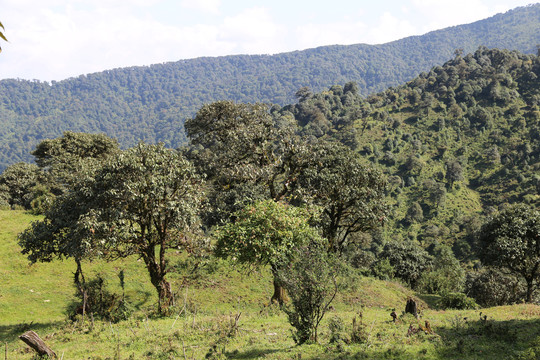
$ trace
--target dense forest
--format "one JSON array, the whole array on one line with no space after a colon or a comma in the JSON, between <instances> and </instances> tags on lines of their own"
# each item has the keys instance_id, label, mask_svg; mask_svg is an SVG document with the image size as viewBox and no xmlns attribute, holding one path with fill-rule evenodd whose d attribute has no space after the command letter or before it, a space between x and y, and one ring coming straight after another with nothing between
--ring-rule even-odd
<instances>
[{"instance_id":1,"label":"dense forest","mask_svg":"<svg viewBox=\"0 0 540 360\"><path fill-rule=\"evenodd\" d=\"M334 86L320 93L312 93L307 87L297 92L298 104L273 109L275 115L284 123L293 119L304 136L314 138L332 138L360 152L365 159L379 167L388 175L390 185L389 196L392 202L391 223L380 236L387 239L418 240L426 249L442 243L452 246L457 256L463 260L472 258L473 239L470 235L479 229L485 217L516 203L527 203L534 207L540 205L540 81L540 64L538 56L522 54L518 52L481 47L476 52L466 55L458 53L455 58L420 75L406 84L362 98L355 83L347 83L344 87Z\"/></svg>"},{"instance_id":2,"label":"dense forest","mask_svg":"<svg viewBox=\"0 0 540 360\"><path fill-rule=\"evenodd\" d=\"M476 234L487 218L517 203L537 207L540 203L540 81L540 57L513 51L482 47L470 54L456 53L453 59L424 73L405 84L364 98L353 81L315 94L307 86L296 91L297 103L281 107L223 101L205 105L185 124L190 144L180 150L211 184L203 221L208 229L230 218L232 214L255 201L288 199L291 204L299 205L311 199L316 206L334 206L337 198L352 197L338 213L323 213L323 232L331 248L353 258L356 266L370 272L389 242L414 244L431 253L441 246L447 246L464 267L472 268L479 261ZM107 158L120 153L118 142L106 136L67 132L61 137L41 142L32 153L37 164L19 163L8 167L0 177L0 200L6 205L31 209L37 212L46 211L55 197L61 197ZM350 205L361 206L362 216L353 221L340 217L354 212ZM86 187L81 196L86 200L70 199L78 203L92 203L91 190ZM114 183L123 183L120 173ZM106 174L117 171L111 167ZM102 183L97 189L108 187ZM80 216L69 211L69 216ZM383 218L386 226L380 227Z\"/></svg>"},{"instance_id":3,"label":"dense forest","mask_svg":"<svg viewBox=\"0 0 540 360\"><path fill-rule=\"evenodd\" d=\"M149 142L161 141L171 148L187 143L183 127L184 120L194 115L203 104L225 99L241 102L263 102L283 106L294 101L294 95L299 88L308 87L317 93L333 85L354 81L357 85L357 94L365 96L408 81L420 73L451 59L457 48L465 54L474 51L480 46L503 48L530 54L536 52L536 46L540 41L540 4L515 9L475 23L453 27L380 45L329 46L274 55L244 55L194 59L143 67L116 69L51 83L23 80L0 80L0 120L3 130L0 137L0 170L13 163L31 160L30 152L42 139L59 137L64 131L102 132L117 139L122 147L133 146L139 139Z\"/></svg>"}]
</instances>

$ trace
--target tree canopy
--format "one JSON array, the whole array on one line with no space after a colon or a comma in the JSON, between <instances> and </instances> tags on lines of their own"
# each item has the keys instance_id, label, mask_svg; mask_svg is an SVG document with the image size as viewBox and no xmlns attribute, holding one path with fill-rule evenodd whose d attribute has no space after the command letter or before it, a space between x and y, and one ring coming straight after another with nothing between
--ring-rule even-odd
<instances>
[{"instance_id":1,"label":"tree canopy","mask_svg":"<svg viewBox=\"0 0 540 360\"><path fill-rule=\"evenodd\" d=\"M96 172L82 181L78 182L66 193L58 198L51 211L47 212L44 220L36 222L20 236L20 244L31 261L47 261L56 256L61 256L81 258L90 253L110 259L136 254L144 260L152 283L158 293L160 311L169 306L173 300L170 286L165 277L168 271L166 255L167 249L180 246L189 247L194 240L192 234L197 232L199 206L203 196L202 181L188 161L177 151L167 149L162 145L148 145L141 143L135 147L127 150L107 162Z\"/></svg>"},{"instance_id":2,"label":"tree canopy","mask_svg":"<svg viewBox=\"0 0 540 360\"><path fill-rule=\"evenodd\" d=\"M318 233L309 223L312 216L307 210L271 200L263 200L247 206L234 214L235 220L224 224L216 228L214 235L217 240L215 253L220 257L231 258L240 264L255 265L270 265L274 276L275 294L271 300L282 301L282 294L275 293L280 290L278 282L278 267L280 262L285 262L292 256L294 249L312 242L321 243L322 241Z\"/></svg>"},{"instance_id":3,"label":"tree canopy","mask_svg":"<svg viewBox=\"0 0 540 360\"><path fill-rule=\"evenodd\" d=\"M311 160L300 172L298 178L298 191L305 202L314 204L322 208L321 225L324 237L328 240L330 249L340 252L354 234L375 229L383 224L388 214L388 209L385 199L386 181L382 173L360 159L357 153L338 143L320 141L315 145L311 147Z\"/></svg>"},{"instance_id":4,"label":"tree canopy","mask_svg":"<svg viewBox=\"0 0 540 360\"><path fill-rule=\"evenodd\" d=\"M504 269L523 278L527 284L526 302L532 302L534 293L539 288L540 272L540 213L537 209L523 204L519 204L505 210L489 219L480 231L479 242L481 247L480 258L484 264Z\"/></svg>"}]
</instances>

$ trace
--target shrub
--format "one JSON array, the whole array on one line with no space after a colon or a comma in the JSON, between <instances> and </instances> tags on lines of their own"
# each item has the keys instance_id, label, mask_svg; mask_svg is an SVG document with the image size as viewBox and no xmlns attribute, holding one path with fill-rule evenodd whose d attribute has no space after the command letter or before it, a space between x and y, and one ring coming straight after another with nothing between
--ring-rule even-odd
<instances>
[{"instance_id":1,"label":"shrub","mask_svg":"<svg viewBox=\"0 0 540 360\"><path fill-rule=\"evenodd\" d=\"M107 288L106 281L102 275L97 275L95 278L88 281L82 286L87 295L86 312L110 321L115 322L128 319L134 311L134 309L132 305L125 301L124 296L112 293ZM83 301L82 294L79 290L76 295ZM83 307L79 306L75 311L77 313ZM123 275L121 281L123 286Z\"/></svg>"},{"instance_id":2,"label":"shrub","mask_svg":"<svg viewBox=\"0 0 540 360\"><path fill-rule=\"evenodd\" d=\"M445 309L457 309L461 310L470 309L474 309L478 308L478 304L471 298L467 297L467 295L462 293L447 293L442 296L439 301L439 306Z\"/></svg>"},{"instance_id":3,"label":"shrub","mask_svg":"<svg viewBox=\"0 0 540 360\"><path fill-rule=\"evenodd\" d=\"M419 246L411 242L390 242L385 245L380 255L381 258L388 259L389 263L394 269L394 276L406 281L412 288L416 287L418 281L423 272L430 266L432 259L430 255L423 249Z\"/></svg>"},{"instance_id":4,"label":"shrub","mask_svg":"<svg viewBox=\"0 0 540 360\"><path fill-rule=\"evenodd\" d=\"M385 258L380 260L373 263L371 268L373 276L381 280L391 280L394 276L394 271L395 273L394 267L389 263L391 262L387 259Z\"/></svg>"},{"instance_id":5,"label":"shrub","mask_svg":"<svg viewBox=\"0 0 540 360\"><path fill-rule=\"evenodd\" d=\"M340 317L336 315L330 319L329 323L330 339L330 343L338 343L346 340L345 335L345 330L343 321Z\"/></svg>"},{"instance_id":6,"label":"shrub","mask_svg":"<svg viewBox=\"0 0 540 360\"><path fill-rule=\"evenodd\" d=\"M435 250L435 258L433 270L428 272L424 272L421 276L418 283L418 289L425 293L443 295L449 293L462 292L465 279L465 272L449 247L444 245L440 245Z\"/></svg>"},{"instance_id":7,"label":"shrub","mask_svg":"<svg viewBox=\"0 0 540 360\"><path fill-rule=\"evenodd\" d=\"M467 295L475 299L476 302L482 306L488 307L511 304L519 302L525 297L526 291L526 285L524 281L511 274L505 273L498 269L490 268L476 274L468 274L465 287Z\"/></svg>"},{"instance_id":8,"label":"shrub","mask_svg":"<svg viewBox=\"0 0 540 360\"><path fill-rule=\"evenodd\" d=\"M337 293L337 272L340 266L335 258L327 253L323 246L312 246L298 248L291 261L287 264L283 264L279 267L278 274L279 280L289 295L290 303L282 309L286 312L290 324L294 327L293 338L297 344L302 344L309 340L317 341L317 328Z\"/></svg>"}]
</instances>

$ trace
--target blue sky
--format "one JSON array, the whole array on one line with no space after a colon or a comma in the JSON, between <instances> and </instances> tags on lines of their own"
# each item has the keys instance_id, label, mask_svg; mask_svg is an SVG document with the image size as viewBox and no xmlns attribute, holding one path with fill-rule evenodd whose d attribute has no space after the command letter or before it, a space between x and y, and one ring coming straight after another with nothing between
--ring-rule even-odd
<instances>
[{"instance_id":1,"label":"blue sky","mask_svg":"<svg viewBox=\"0 0 540 360\"><path fill-rule=\"evenodd\" d=\"M0 20L4 26L9 43L3 43L0 58L0 79L11 78L34 79L49 81L120 67L158 63L205 56L216 56L236 54L272 54L333 44L382 43L447 27L476 21L516 7L534 3L534 0L270 0L24 0L0 0Z\"/></svg>"}]
</instances>

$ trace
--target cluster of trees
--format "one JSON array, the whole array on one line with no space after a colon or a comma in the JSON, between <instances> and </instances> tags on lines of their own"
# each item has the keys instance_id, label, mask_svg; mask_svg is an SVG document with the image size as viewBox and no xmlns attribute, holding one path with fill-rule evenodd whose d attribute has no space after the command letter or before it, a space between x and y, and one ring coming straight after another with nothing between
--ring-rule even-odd
<instances>
[{"instance_id":1,"label":"cluster of trees","mask_svg":"<svg viewBox=\"0 0 540 360\"><path fill-rule=\"evenodd\" d=\"M168 250L182 248L191 254L208 247L208 235L215 239L214 254L250 266L270 266L274 279L273 301L284 304L290 295L292 307L286 307L290 322L296 327L295 338L299 343L316 338L318 325L338 289L337 280L341 262L347 262L365 273L385 278L399 278L420 291L443 294L465 291L465 271L448 246L442 245L426 249L414 242L386 241L379 231L389 215L386 177L357 153L335 140L315 139L295 130L280 117L273 117L267 106L260 104L237 104L226 100L204 106L186 125L191 145L178 150L167 149L164 145L139 144L126 150L118 150L117 142L103 135L67 133L62 137L41 142L33 153L37 165L16 164L20 171L35 174L35 186L21 185L12 187L12 199L22 199L36 193L35 187L41 186L43 196L50 196L50 203L42 208L44 219L35 222L19 236L20 244L30 261L51 261L57 258L73 258L77 264L76 283L83 295L86 287L81 260L91 258L115 259L135 255L143 259L159 300L159 309L164 312L175 300L168 280ZM509 208L494 217L481 228L477 256L483 263L525 284L524 299L533 302L540 274L540 214L533 208L522 205ZM9 167L0 180L14 179ZM419 215L411 214L411 222L418 221ZM497 298L496 294L487 298L485 303Z\"/></svg>"},{"instance_id":2,"label":"cluster of trees","mask_svg":"<svg viewBox=\"0 0 540 360\"><path fill-rule=\"evenodd\" d=\"M297 93L298 103L272 109L283 122L289 121L300 126L303 136L320 139L331 138L357 151L388 176L391 210L389 216L388 237L401 241L418 241L425 249L442 244L449 245L460 260L468 261L475 257L472 234L489 215L514 203L540 204L538 171L540 164L540 116L538 99L540 99L540 56L526 55L517 52L480 47L476 52L466 55L457 50L454 59L419 76L406 84L363 98L353 83L331 87L326 91L315 93L303 88Z\"/></svg>"},{"instance_id":3,"label":"cluster of trees","mask_svg":"<svg viewBox=\"0 0 540 360\"><path fill-rule=\"evenodd\" d=\"M116 142L101 135L65 133L63 137L41 142L33 153L38 165L31 167L53 198L49 206L43 208L44 219L35 222L18 237L24 252L31 261L51 261L56 258L73 258L77 265L76 280L81 292L85 292L85 282L81 264L82 259L98 257L110 260L135 254L143 259L158 296L160 311L166 310L173 301L172 290L166 276L169 270L167 255L170 248L183 248L192 253L206 243L203 228L217 239L215 253L221 257L234 258L236 262L270 266L274 275L274 301L283 304L287 298L285 288L302 290L289 274L302 266L291 267L301 248L310 253L339 255L357 233L376 228L385 221L387 210L384 202L385 180L381 173L362 161L356 153L338 143L318 141L312 143L276 123L265 106L260 104L239 104L223 101L204 106L186 125L193 146L178 150L167 149L162 145L141 144L123 151L118 149ZM303 298L291 293L294 305L303 306ZM318 325L325 311L321 310L310 322ZM298 338L302 342L315 335L309 331ZM303 323L293 312L290 318L298 324ZM317 301L324 301L325 291ZM315 281L322 281L317 277L309 277ZM31 187L26 194L35 193Z\"/></svg>"},{"instance_id":4,"label":"cluster of trees","mask_svg":"<svg viewBox=\"0 0 540 360\"><path fill-rule=\"evenodd\" d=\"M458 26L379 45L326 46L308 50L272 55L244 55L194 59L143 67L117 69L50 83L20 80L0 80L0 120L4 127L0 139L0 171L13 163L30 160L29 152L43 139L59 137L64 131L91 132L103 132L119 141L123 148L131 147L141 140L151 143L163 142L171 148L187 143L182 127L184 120L193 116L202 105L222 99L229 99L241 102L259 102L283 105L293 102L295 92L306 85L318 93L332 85L356 81L359 94L365 96L408 81L420 73L451 58L455 48L462 48L466 54L481 45L517 50L526 53L536 52L540 5L535 4L468 25Z\"/></svg>"}]
</instances>

